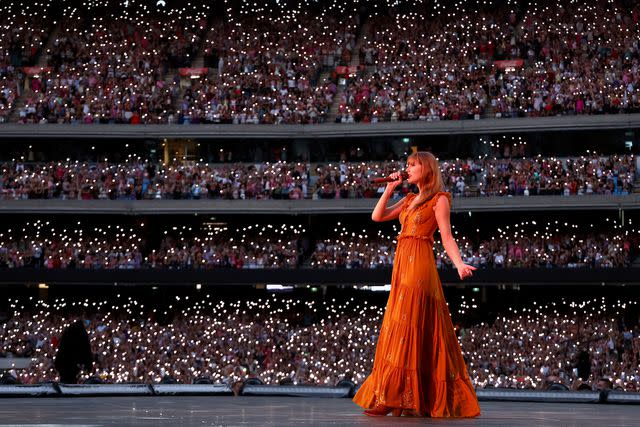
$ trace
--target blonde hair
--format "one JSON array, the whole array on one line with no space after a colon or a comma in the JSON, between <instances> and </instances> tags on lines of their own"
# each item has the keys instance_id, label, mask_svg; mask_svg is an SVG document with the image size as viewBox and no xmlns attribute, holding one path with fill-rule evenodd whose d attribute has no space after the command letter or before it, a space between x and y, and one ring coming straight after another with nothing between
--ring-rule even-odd
<instances>
[{"instance_id":1,"label":"blonde hair","mask_svg":"<svg viewBox=\"0 0 640 427\"><path fill-rule=\"evenodd\" d=\"M418 162L422 167L422 176L420 184L423 190L419 194L416 199L416 203L412 210L418 208L423 204L431 199L435 194L444 190L442 175L438 161L433 154L427 151L416 151L407 157L407 162L412 160Z\"/></svg>"}]
</instances>

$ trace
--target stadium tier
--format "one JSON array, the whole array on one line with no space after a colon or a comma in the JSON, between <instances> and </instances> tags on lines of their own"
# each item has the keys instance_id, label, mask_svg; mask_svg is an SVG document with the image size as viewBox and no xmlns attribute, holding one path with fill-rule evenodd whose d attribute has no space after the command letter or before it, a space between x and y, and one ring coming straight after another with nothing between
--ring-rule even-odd
<instances>
[{"instance_id":1,"label":"stadium tier","mask_svg":"<svg viewBox=\"0 0 640 427\"><path fill-rule=\"evenodd\" d=\"M0 197L4 199L130 200L155 199L290 199L347 199L379 197L384 186L373 184L372 179L404 168L404 162L340 162L324 164L312 164L304 162L286 162L251 164L230 164L188 163L160 164L138 158L123 163L101 162L92 163L63 161L44 163L16 161L1 164ZM523 157L462 159L444 160L441 164L445 187L456 197L490 196L579 195L628 195L632 193L636 178L636 159L634 155L588 156L562 158L537 156L530 158ZM399 191L404 195L411 190L407 184Z\"/></svg>"},{"instance_id":2,"label":"stadium tier","mask_svg":"<svg viewBox=\"0 0 640 427\"><path fill-rule=\"evenodd\" d=\"M0 9L0 74L1 80L0 119L14 123L106 123L159 124L177 123L292 124L460 120L467 119L634 113L639 112L638 83L639 34L638 7L634 2L601 0L587 4L564 1L498 2L493 6L471 1L454 3L424 2L419 6L403 2L329 2L321 4L271 1L258 8L242 1L219 4L197 1L181 4L107 0L101 2L52 0L42 5L9 0Z\"/></svg>"}]
</instances>

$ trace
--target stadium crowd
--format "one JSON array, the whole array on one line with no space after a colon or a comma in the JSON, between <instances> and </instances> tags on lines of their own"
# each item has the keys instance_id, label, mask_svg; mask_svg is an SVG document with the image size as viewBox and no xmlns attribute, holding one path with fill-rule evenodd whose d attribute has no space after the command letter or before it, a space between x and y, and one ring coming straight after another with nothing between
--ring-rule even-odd
<instances>
[{"instance_id":1,"label":"stadium crowd","mask_svg":"<svg viewBox=\"0 0 640 427\"><path fill-rule=\"evenodd\" d=\"M118 296L111 300L67 299L61 298L51 302L11 299L11 318L0 323L0 354L33 357L37 360L27 370L15 372L19 381L29 384L58 379L53 360L63 329L78 318L88 331L95 363L81 375L81 381L92 377L104 382L158 382L168 377L185 384L205 377L215 383L229 383L257 378L268 384L309 384L334 385L344 378L361 384L372 367L377 331L383 315L383 306L351 299L318 301L274 296L235 301L215 300L209 296L197 298L176 296L168 307L154 307L153 303ZM636 392L640 384L640 336L636 324L624 324L624 312L637 308L638 300L614 301L603 299L569 301L558 298L546 304L533 303L519 309L508 308L489 321L465 325L480 306L474 299L462 300L449 303L471 378L476 387L545 389L557 382L574 389L613 388Z\"/></svg>"},{"instance_id":2,"label":"stadium crowd","mask_svg":"<svg viewBox=\"0 0 640 427\"><path fill-rule=\"evenodd\" d=\"M387 267L393 264L398 228L393 223L389 235L376 226L360 229L337 222L332 232L315 227L313 233L301 225L287 224L276 225L269 223L230 226L207 224L166 226L164 232L142 219L136 225L106 223L96 226L89 223L53 224L46 219L5 226L0 232L0 268L95 269L166 268L170 269L255 268L330 268L367 269ZM470 229L452 226L464 261L480 268L549 268L553 267L576 268L619 268L629 266L639 254L640 232L631 225L631 218L624 227L619 221L606 218L590 224L576 224L560 221L537 222L531 219L516 224L484 227L474 224ZM443 269L453 268L436 233L434 252L437 267Z\"/></svg>"},{"instance_id":3,"label":"stadium crowd","mask_svg":"<svg viewBox=\"0 0 640 427\"><path fill-rule=\"evenodd\" d=\"M24 100L15 120L26 123L322 123L329 118L334 99L337 104L336 122L476 119L486 116L506 117L624 113L639 112L640 8L624 0L600 0L586 4L558 0L553 6L529 1L516 10L505 4L482 7L472 14L464 3L436 3L419 8L407 1L372 7L371 17L364 13L359 2L330 2L322 5L269 3L261 6L247 2L230 3L222 14L207 4L189 3L157 10L130 2L110 0L80 8L54 2L35 11L14 0L0 8L0 17L14 17L0 30L0 69L25 65L42 64L41 72L27 74L16 70L13 79L3 80L2 87ZM192 67L197 56L211 65L211 70L179 75L178 67ZM0 115L6 122L15 103L2 99ZM355 66L358 71L338 72L337 66ZM60 13L63 18L51 25L50 13ZM348 77L344 89L337 86L339 75ZM57 39L47 43L52 32Z\"/></svg>"},{"instance_id":4,"label":"stadium crowd","mask_svg":"<svg viewBox=\"0 0 640 427\"><path fill-rule=\"evenodd\" d=\"M21 78L21 72L12 65L6 65L4 66L0 65L0 124L9 121L9 116L14 105L15 100L20 94L22 89L20 84Z\"/></svg>"},{"instance_id":5,"label":"stadium crowd","mask_svg":"<svg viewBox=\"0 0 640 427\"><path fill-rule=\"evenodd\" d=\"M79 221L74 227L57 227L49 221L37 220L25 223L23 227L8 227L0 233L0 265L4 268L14 268L29 267L55 269L140 268L143 263L142 253L144 242L140 235L142 231L115 225L85 229Z\"/></svg>"},{"instance_id":6,"label":"stadium crowd","mask_svg":"<svg viewBox=\"0 0 640 427\"><path fill-rule=\"evenodd\" d=\"M60 162L25 164L21 162L3 163L0 190L3 198L14 199L200 199L239 199L286 198L293 199L306 197L310 165L301 163L225 164L157 164L137 159L116 165L107 161L98 163Z\"/></svg>"},{"instance_id":7,"label":"stadium crowd","mask_svg":"<svg viewBox=\"0 0 640 427\"><path fill-rule=\"evenodd\" d=\"M393 265L396 241L393 236L386 236L379 230L376 236L370 236L366 229L359 232L350 231L339 222L334 232L336 237L328 239L321 239L316 243L316 247L308 262L311 268L347 268L351 269L366 268L375 268ZM397 230L394 224L393 229Z\"/></svg>"},{"instance_id":8,"label":"stadium crowd","mask_svg":"<svg viewBox=\"0 0 640 427\"><path fill-rule=\"evenodd\" d=\"M477 234L460 232L452 225L464 263L481 268L547 268L556 267L579 268L583 267L608 268L629 266L637 256L640 234L635 229L623 230L621 226L607 219L604 229L614 228L615 232L599 230L592 224L585 226L554 221L539 224L535 221L525 221L512 225L498 227L494 233L481 232L480 226L476 230ZM374 237L369 230L349 230L338 223L332 238L318 240L308 263L313 268L375 268L392 265L396 242L395 235L386 235L380 231ZM434 248L435 263L439 269L454 268L440 240L436 233ZM392 229L397 232L395 224Z\"/></svg>"},{"instance_id":9,"label":"stadium crowd","mask_svg":"<svg viewBox=\"0 0 640 427\"><path fill-rule=\"evenodd\" d=\"M279 12L271 16L234 17L211 31L204 44L204 52L210 61L217 57L217 72L215 76L191 79L182 96L179 123L296 123L307 124L324 122L337 89L335 82L319 79L323 65L339 62L341 57L349 57L354 46L355 30L358 25L358 15L343 18L328 11L315 15L307 11L294 11L284 14Z\"/></svg>"},{"instance_id":10,"label":"stadium crowd","mask_svg":"<svg viewBox=\"0 0 640 427\"><path fill-rule=\"evenodd\" d=\"M207 232L207 236L203 237L193 230L184 226L162 240L158 250L152 250L145 262L145 266L152 268L215 268L219 267L238 268L294 268L300 264L298 245L299 236L306 232L301 226L291 226L283 225L277 227L270 224L261 226L257 224L236 228L235 233L229 233L227 227L212 227Z\"/></svg>"},{"instance_id":11,"label":"stadium crowd","mask_svg":"<svg viewBox=\"0 0 640 427\"><path fill-rule=\"evenodd\" d=\"M0 197L4 199L275 199L297 199L376 198L383 187L370 182L373 177L388 176L391 172L405 168L401 161L373 162L344 162L313 164L302 162L285 162L250 164L238 163L214 164L195 162L176 162L166 165L133 158L125 163L100 162L94 163L64 161L44 163L15 161L2 163L0 179ZM636 159L634 155L599 156L595 153L582 156L560 158L552 157L494 158L486 157L446 160L440 162L445 186L455 197L488 196L573 195L609 194L623 195L632 193L636 177ZM412 190L406 182L400 190L401 195Z\"/></svg>"},{"instance_id":12,"label":"stadium crowd","mask_svg":"<svg viewBox=\"0 0 640 427\"><path fill-rule=\"evenodd\" d=\"M498 31L499 25L494 24L499 16L486 16L482 13L468 14L456 5L445 17L428 17L412 12L406 13L392 12L388 15L372 17L369 22L372 34L364 34L364 42L360 50L361 61L372 69L370 73L360 72L350 78L348 84L339 101L337 122L367 122L422 120L454 120L479 118L484 112L489 99L486 92L488 69L486 59L478 55L476 34L481 27Z\"/></svg>"},{"instance_id":13,"label":"stadium crowd","mask_svg":"<svg viewBox=\"0 0 640 427\"><path fill-rule=\"evenodd\" d=\"M19 122L27 123L163 123L172 111L179 92L178 86L173 82L167 82L164 77L170 68L188 65L197 52L199 41L206 25L206 10L191 10L186 6L182 9L173 9L163 20L148 14L137 13L125 18L84 15L76 8L62 20L60 32L46 53L49 57L48 66L43 72L29 79L29 92L25 96L25 105L20 112Z\"/></svg>"},{"instance_id":14,"label":"stadium crowd","mask_svg":"<svg viewBox=\"0 0 640 427\"><path fill-rule=\"evenodd\" d=\"M567 3L555 8L538 4L530 5L508 45L502 47L505 59L523 59L524 64L503 75L497 80L491 102L498 117L539 116L563 114L598 114L640 111L640 100L638 96L640 81L639 69L640 45L638 38L640 27L638 20L640 10L637 4L623 1L619 2L596 1L588 4ZM606 30L612 25L616 31Z\"/></svg>"},{"instance_id":15,"label":"stadium crowd","mask_svg":"<svg viewBox=\"0 0 640 427\"><path fill-rule=\"evenodd\" d=\"M97 227L85 226L79 221L72 226L52 225L50 221L37 220L25 223L23 227L8 228L0 233L0 268L88 269L179 268L269 268L296 267L300 262L298 255L298 237L306 231L300 226L248 225L230 230L226 227L208 226L199 231L187 226L172 226L157 235L145 228L145 222L140 222L135 228L112 224Z\"/></svg>"},{"instance_id":16,"label":"stadium crowd","mask_svg":"<svg viewBox=\"0 0 640 427\"><path fill-rule=\"evenodd\" d=\"M12 16L11 22L2 22L0 29L0 123L8 122L16 100L22 95L25 76L22 66L33 66L41 49L46 41L51 30L51 23L47 18L48 8L44 5L19 5L12 2L3 3L0 7L0 17Z\"/></svg>"}]
</instances>

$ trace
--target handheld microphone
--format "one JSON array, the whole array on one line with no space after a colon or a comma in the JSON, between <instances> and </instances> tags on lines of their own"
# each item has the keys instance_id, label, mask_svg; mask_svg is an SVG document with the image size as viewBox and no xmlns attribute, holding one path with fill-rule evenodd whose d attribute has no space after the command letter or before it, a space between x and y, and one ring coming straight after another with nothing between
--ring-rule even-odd
<instances>
[{"instance_id":1,"label":"handheld microphone","mask_svg":"<svg viewBox=\"0 0 640 427\"><path fill-rule=\"evenodd\" d=\"M396 180L390 177L386 177L384 178L376 178L371 181L375 184L380 184L387 183L395 181ZM408 179L408 174L403 171L399 173L403 181L404 180Z\"/></svg>"}]
</instances>

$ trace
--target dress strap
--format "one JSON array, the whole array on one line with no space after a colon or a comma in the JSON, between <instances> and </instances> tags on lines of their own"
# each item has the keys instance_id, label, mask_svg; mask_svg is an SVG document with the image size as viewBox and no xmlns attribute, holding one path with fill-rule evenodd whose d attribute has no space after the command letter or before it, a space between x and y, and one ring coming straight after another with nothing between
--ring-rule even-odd
<instances>
[{"instance_id":1,"label":"dress strap","mask_svg":"<svg viewBox=\"0 0 640 427\"><path fill-rule=\"evenodd\" d=\"M434 207L437 203L438 199L441 197L446 197L449 202L450 207L452 203L452 198L451 193L447 192L437 192L429 201L429 203L433 203Z\"/></svg>"}]
</instances>

